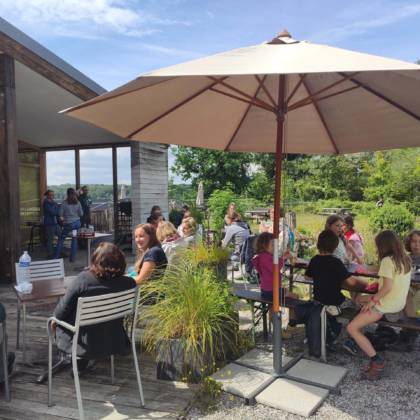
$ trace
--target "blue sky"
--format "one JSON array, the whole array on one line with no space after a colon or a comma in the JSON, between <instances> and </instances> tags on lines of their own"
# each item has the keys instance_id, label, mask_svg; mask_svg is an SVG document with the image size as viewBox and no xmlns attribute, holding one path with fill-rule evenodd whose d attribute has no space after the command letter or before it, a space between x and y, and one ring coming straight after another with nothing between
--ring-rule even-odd
<instances>
[{"instance_id":1,"label":"blue sky","mask_svg":"<svg viewBox=\"0 0 420 420\"><path fill-rule=\"evenodd\" d=\"M297 39L327 44L368 53L396 58L412 62L420 58L419 32L420 24L420 1L390 0L354 0L347 2L337 0L267 1L237 0L63 0L0 0L0 15L107 89L112 89L147 71L242 46L257 44L272 38L276 33L285 28ZM82 182L91 183L103 178L100 171L92 170ZM121 182L130 179L122 164ZM97 155L85 159L88 165L98 162ZM55 183L55 175L49 170L50 183Z\"/></svg>"}]
</instances>

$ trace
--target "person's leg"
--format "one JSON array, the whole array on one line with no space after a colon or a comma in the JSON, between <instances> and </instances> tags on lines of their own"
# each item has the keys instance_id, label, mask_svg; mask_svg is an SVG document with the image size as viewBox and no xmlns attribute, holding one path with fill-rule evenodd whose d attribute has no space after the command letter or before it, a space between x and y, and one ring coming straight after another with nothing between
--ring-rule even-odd
<instances>
[{"instance_id":1,"label":"person's leg","mask_svg":"<svg viewBox=\"0 0 420 420\"><path fill-rule=\"evenodd\" d=\"M55 230L55 225L46 225L46 236L47 254L50 258L53 253L53 242Z\"/></svg>"},{"instance_id":2,"label":"person's leg","mask_svg":"<svg viewBox=\"0 0 420 420\"><path fill-rule=\"evenodd\" d=\"M70 261L73 262L74 262L76 256L77 250L77 238L72 236L71 246ZM71 230L76 230L80 228L81 226L80 220L77 221L72 223L71 226Z\"/></svg>"},{"instance_id":3,"label":"person's leg","mask_svg":"<svg viewBox=\"0 0 420 420\"><path fill-rule=\"evenodd\" d=\"M349 334L356 342L362 351L371 358L376 355L376 351L370 342L362 332L362 329L368 325L376 322L382 318L383 314L375 310L365 312L361 312L348 324L347 329Z\"/></svg>"},{"instance_id":4,"label":"person's leg","mask_svg":"<svg viewBox=\"0 0 420 420\"><path fill-rule=\"evenodd\" d=\"M64 225L58 240L54 255L54 257L55 259L60 258L62 249L63 247L64 241L67 236L71 231L71 224L67 224L65 225Z\"/></svg>"}]
</instances>

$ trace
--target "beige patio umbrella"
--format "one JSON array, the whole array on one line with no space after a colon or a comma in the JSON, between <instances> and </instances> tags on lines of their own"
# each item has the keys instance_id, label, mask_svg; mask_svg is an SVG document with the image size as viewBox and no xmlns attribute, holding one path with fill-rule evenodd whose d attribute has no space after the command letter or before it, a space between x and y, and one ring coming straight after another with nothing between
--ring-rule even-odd
<instances>
[{"instance_id":1,"label":"beige patio umbrella","mask_svg":"<svg viewBox=\"0 0 420 420\"><path fill-rule=\"evenodd\" d=\"M420 146L420 66L405 62L292 39L285 30L270 42L226 52L169 67L143 75L121 87L64 112L71 116L107 129L123 137L134 140L199 147L229 151L276 152L276 163L274 237L278 238L279 228L280 182L282 153L326 154L347 153ZM281 359L278 254L273 257L274 273L273 301L274 367L278 375L282 373Z\"/></svg>"}]
</instances>

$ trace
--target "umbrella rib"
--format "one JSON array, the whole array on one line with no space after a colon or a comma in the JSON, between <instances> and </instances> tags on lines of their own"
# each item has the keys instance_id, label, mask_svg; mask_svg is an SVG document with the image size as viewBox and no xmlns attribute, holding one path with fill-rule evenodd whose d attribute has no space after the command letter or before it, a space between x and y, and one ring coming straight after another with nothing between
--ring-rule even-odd
<instances>
[{"instance_id":1,"label":"umbrella rib","mask_svg":"<svg viewBox=\"0 0 420 420\"><path fill-rule=\"evenodd\" d=\"M420 116L415 113L412 111L406 108L397 102L391 99L372 88L361 82L356 79L352 78L349 80L351 81L360 87L372 94L376 96L405 113L412 117L418 121L420 121Z\"/></svg>"},{"instance_id":2,"label":"umbrella rib","mask_svg":"<svg viewBox=\"0 0 420 420\"><path fill-rule=\"evenodd\" d=\"M92 105L92 103L96 104L112 99L116 98L123 95L130 94L134 92L139 91L143 89L152 87L162 83L167 82L176 78L177 77L172 77L164 80L159 81L150 85L144 86L126 91L116 93L116 94L104 97L100 97L94 98L79 105L66 110L59 112L66 114L80 109L88 106Z\"/></svg>"},{"instance_id":3,"label":"umbrella rib","mask_svg":"<svg viewBox=\"0 0 420 420\"><path fill-rule=\"evenodd\" d=\"M312 101L315 109L325 129L336 154L340 153L339 152L338 148L330 130L319 107L316 99L313 99ZM312 97L311 92L306 82L304 81L303 80L303 84L307 91Z\"/></svg>"},{"instance_id":4,"label":"umbrella rib","mask_svg":"<svg viewBox=\"0 0 420 420\"><path fill-rule=\"evenodd\" d=\"M306 74L302 74L301 76L300 74L300 80L299 80L289 96L286 101L287 106L288 105L295 94L303 82L305 77L306 77Z\"/></svg>"},{"instance_id":5,"label":"umbrella rib","mask_svg":"<svg viewBox=\"0 0 420 420\"><path fill-rule=\"evenodd\" d=\"M220 90L216 88L212 87L213 88L208 89L219 94L221 94L240 101L248 104L253 105L268 111L272 112L273 110L256 102L252 98L249 100Z\"/></svg>"},{"instance_id":6,"label":"umbrella rib","mask_svg":"<svg viewBox=\"0 0 420 420\"><path fill-rule=\"evenodd\" d=\"M216 81L223 86L249 99L252 99L252 96L238 89L231 85L224 82L220 79L218 79L212 76L206 76L210 79ZM276 112L274 107L272 107L267 103L255 97L254 101L258 102L261 106L266 107L272 111L272 112Z\"/></svg>"},{"instance_id":7,"label":"umbrella rib","mask_svg":"<svg viewBox=\"0 0 420 420\"><path fill-rule=\"evenodd\" d=\"M210 89L219 82L219 81L211 84L200 90L182 101L149 122L138 129L127 135L126 138L130 138L148 127L161 119L187 103L201 94ZM225 76L221 79L223 80L229 77L230 76Z\"/></svg>"},{"instance_id":8,"label":"umbrella rib","mask_svg":"<svg viewBox=\"0 0 420 420\"><path fill-rule=\"evenodd\" d=\"M317 98L316 101L319 102L326 99L354 90L359 88L361 86L353 86L337 92L336 92ZM313 98L304 103L296 105L293 105L287 110L292 111L302 107L309 105L313 103L315 99Z\"/></svg>"},{"instance_id":9,"label":"umbrella rib","mask_svg":"<svg viewBox=\"0 0 420 420\"><path fill-rule=\"evenodd\" d=\"M261 86L266 94L270 100L275 109L276 107L277 109L277 105L275 101L265 85L263 81ZM255 75L256 80L260 83L261 83L261 80L258 75ZM265 75L263 79L264 80L266 79L267 75Z\"/></svg>"},{"instance_id":10,"label":"umbrella rib","mask_svg":"<svg viewBox=\"0 0 420 420\"><path fill-rule=\"evenodd\" d=\"M359 73L357 72L354 73L350 74L351 75L339 74L344 77L343 78L311 94L307 97L292 104L291 108L299 107L298 106L303 103L304 104L309 100L311 100L316 96L350 79Z\"/></svg>"},{"instance_id":11,"label":"umbrella rib","mask_svg":"<svg viewBox=\"0 0 420 420\"><path fill-rule=\"evenodd\" d=\"M232 136L224 150L224 151L228 151L229 148L234 140L242 125L250 109L253 104L251 103L250 102L242 117L239 123ZM263 85L267 76L268 75L264 76L262 80L259 81L259 85L253 97L255 98L258 94L260 90Z\"/></svg>"}]
</instances>

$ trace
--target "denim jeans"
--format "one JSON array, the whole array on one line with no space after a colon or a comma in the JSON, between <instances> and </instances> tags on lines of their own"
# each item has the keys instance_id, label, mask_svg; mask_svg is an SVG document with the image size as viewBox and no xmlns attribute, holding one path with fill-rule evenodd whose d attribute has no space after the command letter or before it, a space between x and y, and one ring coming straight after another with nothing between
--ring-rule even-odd
<instances>
[{"instance_id":1,"label":"denim jeans","mask_svg":"<svg viewBox=\"0 0 420 420\"><path fill-rule=\"evenodd\" d=\"M60 238L61 230L59 226L60 225L54 224L56 225L45 225L46 239L46 243L48 255L50 257L52 256L54 251L53 246L54 238L56 235L59 239Z\"/></svg>"},{"instance_id":2,"label":"denim jeans","mask_svg":"<svg viewBox=\"0 0 420 420\"><path fill-rule=\"evenodd\" d=\"M63 246L65 238L67 237L69 233L71 234L73 229L79 229L81 226L80 220L78 220L74 222L69 224L65 224L63 227L61 235L59 238L56 249L55 248L54 258L60 258L61 253ZM74 261L77 251L77 238L72 237L71 244L71 246L70 261Z\"/></svg>"}]
</instances>

